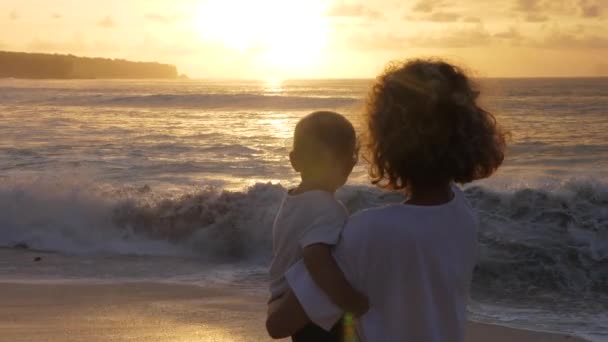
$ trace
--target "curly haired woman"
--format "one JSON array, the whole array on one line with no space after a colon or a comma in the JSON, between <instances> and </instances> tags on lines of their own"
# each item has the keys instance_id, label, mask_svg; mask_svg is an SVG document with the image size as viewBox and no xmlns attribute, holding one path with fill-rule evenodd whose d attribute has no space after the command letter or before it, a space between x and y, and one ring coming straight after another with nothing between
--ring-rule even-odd
<instances>
[{"instance_id":1,"label":"curly haired woman","mask_svg":"<svg viewBox=\"0 0 608 342\"><path fill-rule=\"evenodd\" d=\"M383 341L464 341L466 321L466 307L476 252L476 218L463 193L455 184L463 184L492 175L504 160L505 135L492 115L477 104L479 92L472 82L460 68L439 60L414 60L403 63L392 63L378 78L370 93L366 110L366 156L370 164L369 172L373 183L383 188L405 193L407 200L403 203L362 211L351 217L343 231L342 241L336 246L334 256L351 284L369 298L370 310L357 321L356 330L360 340L368 342ZM344 314L316 287L303 266L297 264L286 274L291 290L270 309L266 327L272 337L279 338L289 335L311 321L328 330Z\"/></svg>"}]
</instances>

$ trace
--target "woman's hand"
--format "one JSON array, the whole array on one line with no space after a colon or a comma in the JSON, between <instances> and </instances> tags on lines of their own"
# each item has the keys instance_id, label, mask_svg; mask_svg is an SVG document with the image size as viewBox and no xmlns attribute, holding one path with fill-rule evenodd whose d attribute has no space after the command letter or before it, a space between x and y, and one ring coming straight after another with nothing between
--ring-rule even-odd
<instances>
[{"instance_id":1,"label":"woman's hand","mask_svg":"<svg viewBox=\"0 0 608 342\"><path fill-rule=\"evenodd\" d=\"M368 298L362 294L355 292L356 295L352 300L347 308L347 312L350 312L357 318L365 314L369 309L370 308Z\"/></svg>"}]
</instances>

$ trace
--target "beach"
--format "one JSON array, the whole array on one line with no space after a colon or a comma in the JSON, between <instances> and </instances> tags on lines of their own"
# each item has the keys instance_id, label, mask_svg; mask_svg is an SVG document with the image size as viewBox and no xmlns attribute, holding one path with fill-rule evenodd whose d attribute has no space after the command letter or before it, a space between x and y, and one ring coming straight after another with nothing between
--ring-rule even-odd
<instances>
[{"instance_id":1,"label":"beach","mask_svg":"<svg viewBox=\"0 0 608 342\"><path fill-rule=\"evenodd\" d=\"M608 0L410 1L376 0L167 0L5 1L0 5L0 143L0 342L126 341L131 342L268 342L265 322L270 283L276 279L273 265L285 258L292 265L304 242L331 242L334 254L349 249L338 261L349 284L373 303L360 333L371 342L423 342L424 336L439 336L448 342L467 325L465 342L608 341L608 29ZM304 199L291 214L286 201L290 194L330 190L346 211L338 224L334 201ZM347 119L355 130L332 127L333 118L309 124L302 120L315 112L335 112ZM315 282L346 286L334 266L321 277L312 269ZM354 297L335 295L332 286L320 286L344 307ZM349 227L366 228L353 234Z\"/></svg>"},{"instance_id":2,"label":"beach","mask_svg":"<svg viewBox=\"0 0 608 342\"><path fill-rule=\"evenodd\" d=\"M298 174L291 168L289 157L294 126L302 116L319 109L338 110L361 129L361 107L372 80L287 80L283 82L195 80L155 81L50 80L44 81L5 79L0 80L0 260L0 341L141 341L269 341L263 326L268 267L272 256L272 223L286 191L298 182ZM595 342L608 338L608 294L606 262L608 258L608 185L607 180L608 78L573 79L480 79L485 105L512 133L505 162L493 178L465 185L463 192L479 216L479 253L472 284L469 318L477 322L581 336ZM404 201L402 194L383 191L371 185L363 157L344 186L335 194L351 213ZM471 340L482 341L558 339L554 336L475 323L470 330Z\"/></svg>"},{"instance_id":3,"label":"beach","mask_svg":"<svg viewBox=\"0 0 608 342\"><path fill-rule=\"evenodd\" d=\"M233 289L157 283L96 284L59 283L51 284L0 283L0 339L4 341L24 342L29 341L175 341L228 342L271 341L264 330L265 308L265 297L259 294L245 292ZM527 331L477 323L470 323L467 342L480 342L484 341L505 342L584 341L571 336Z\"/></svg>"}]
</instances>

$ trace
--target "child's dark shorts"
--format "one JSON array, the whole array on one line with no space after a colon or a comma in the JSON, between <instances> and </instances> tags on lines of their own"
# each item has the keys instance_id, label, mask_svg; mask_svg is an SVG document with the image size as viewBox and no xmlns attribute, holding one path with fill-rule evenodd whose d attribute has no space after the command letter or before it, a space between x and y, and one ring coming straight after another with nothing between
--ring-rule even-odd
<instances>
[{"instance_id":1,"label":"child's dark shorts","mask_svg":"<svg viewBox=\"0 0 608 342\"><path fill-rule=\"evenodd\" d=\"M332 328L331 332L327 332L322 328L312 323L310 323L296 333L292 337L292 342L342 342L342 321L340 321Z\"/></svg>"}]
</instances>

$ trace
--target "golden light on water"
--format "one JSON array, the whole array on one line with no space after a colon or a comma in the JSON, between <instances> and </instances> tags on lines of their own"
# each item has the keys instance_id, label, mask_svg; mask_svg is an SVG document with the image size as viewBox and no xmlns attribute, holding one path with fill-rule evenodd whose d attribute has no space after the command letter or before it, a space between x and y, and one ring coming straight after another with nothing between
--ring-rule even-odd
<instances>
[{"instance_id":1,"label":"golden light on water","mask_svg":"<svg viewBox=\"0 0 608 342\"><path fill-rule=\"evenodd\" d=\"M283 84L284 80L280 78L276 77L270 77L265 80L265 92L270 93L276 94L278 95L284 91L283 86Z\"/></svg>"},{"instance_id":2,"label":"golden light on water","mask_svg":"<svg viewBox=\"0 0 608 342\"><path fill-rule=\"evenodd\" d=\"M279 113L271 117L265 119L259 120L259 125L263 127L267 127L268 132L272 132L272 136L279 138L286 139L292 136L293 127L295 123L293 118L287 118L282 114Z\"/></svg>"}]
</instances>

